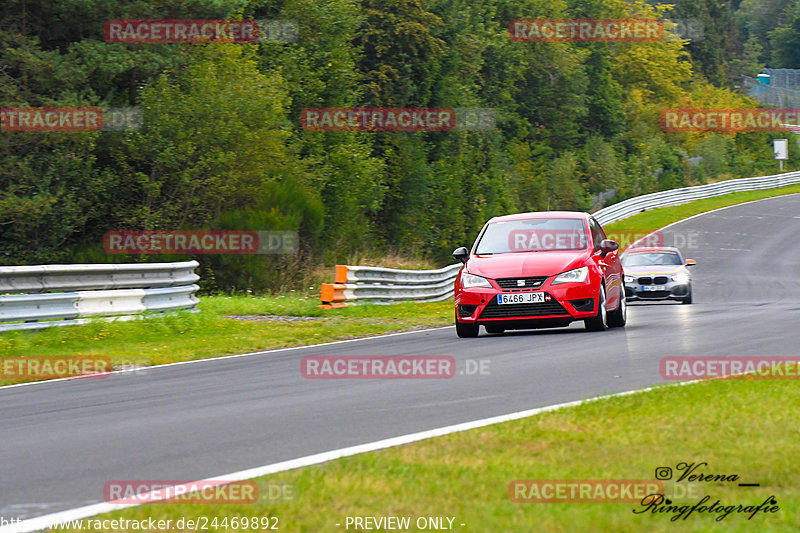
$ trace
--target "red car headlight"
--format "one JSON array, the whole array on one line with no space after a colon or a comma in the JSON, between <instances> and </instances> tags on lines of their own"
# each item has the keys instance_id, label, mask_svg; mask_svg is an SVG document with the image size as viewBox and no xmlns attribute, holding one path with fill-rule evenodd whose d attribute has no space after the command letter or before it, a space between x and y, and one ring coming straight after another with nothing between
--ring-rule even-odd
<instances>
[{"instance_id":1,"label":"red car headlight","mask_svg":"<svg viewBox=\"0 0 800 533\"><path fill-rule=\"evenodd\" d=\"M566 283L583 283L587 280L589 271L588 267L585 266L565 272L560 274L552 281L551 285Z\"/></svg>"},{"instance_id":2,"label":"red car headlight","mask_svg":"<svg viewBox=\"0 0 800 533\"><path fill-rule=\"evenodd\" d=\"M493 288L489 281L485 278L475 275L470 274L462 271L461 280L461 284L463 289L479 287L488 288Z\"/></svg>"}]
</instances>

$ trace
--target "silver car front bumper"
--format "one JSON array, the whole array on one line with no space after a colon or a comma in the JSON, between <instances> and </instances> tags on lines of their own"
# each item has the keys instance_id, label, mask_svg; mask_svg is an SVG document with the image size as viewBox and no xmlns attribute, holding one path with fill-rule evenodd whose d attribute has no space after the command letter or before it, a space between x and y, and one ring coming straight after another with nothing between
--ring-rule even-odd
<instances>
[{"instance_id":1,"label":"silver car front bumper","mask_svg":"<svg viewBox=\"0 0 800 533\"><path fill-rule=\"evenodd\" d=\"M641 278L647 278L647 276L638 276L634 282L624 282L626 298L628 301L645 300L683 300L691 294L691 280L684 282L672 281L668 276L665 283L656 283L653 281L661 281L658 276L651 278L651 283L639 283Z\"/></svg>"}]
</instances>

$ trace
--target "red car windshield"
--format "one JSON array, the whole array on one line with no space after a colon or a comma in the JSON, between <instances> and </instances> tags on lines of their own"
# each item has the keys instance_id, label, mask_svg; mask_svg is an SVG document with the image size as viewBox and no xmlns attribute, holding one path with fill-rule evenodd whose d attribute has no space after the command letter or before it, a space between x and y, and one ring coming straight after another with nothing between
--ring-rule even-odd
<instances>
[{"instance_id":1,"label":"red car windshield","mask_svg":"<svg viewBox=\"0 0 800 533\"><path fill-rule=\"evenodd\" d=\"M536 218L495 222L488 225L476 248L476 255L524 252L537 252L579 250L586 249L590 242L587 235L586 226L584 219L560 218Z\"/></svg>"}]
</instances>

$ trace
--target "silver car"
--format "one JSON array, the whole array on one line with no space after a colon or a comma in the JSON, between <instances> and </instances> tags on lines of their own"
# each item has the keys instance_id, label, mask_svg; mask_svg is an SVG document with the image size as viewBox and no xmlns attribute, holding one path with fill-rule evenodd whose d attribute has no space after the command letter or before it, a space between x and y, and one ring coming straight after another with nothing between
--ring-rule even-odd
<instances>
[{"instance_id":1,"label":"silver car","mask_svg":"<svg viewBox=\"0 0 800 533\"><path fill-rule=\"evenodd\" d=\"M692 304L692 280L688 267L697 263L691 259L684 260L679 250L672 247L643 247L641 248L630 248L622 254L621 261L624 271L624 284L627 301L646 300L677 300L685 304Z\"/></svg>"}]
</instances>

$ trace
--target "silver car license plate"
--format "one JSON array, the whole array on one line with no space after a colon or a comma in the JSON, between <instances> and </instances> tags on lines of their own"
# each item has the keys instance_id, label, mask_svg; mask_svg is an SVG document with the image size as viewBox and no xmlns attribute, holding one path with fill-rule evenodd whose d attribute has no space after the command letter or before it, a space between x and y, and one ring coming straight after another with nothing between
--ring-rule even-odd
<instances>
[{"instance_id":1,"label":"silver car license plate","mask_svg":"<svg viewBox=\"0 0 800 533\"><path fill-rule=\"evenodd\" d=\"M641 286L641 291L660 291L665 290L665 285L645 285Z\"/></svg>"}]
</instances>

